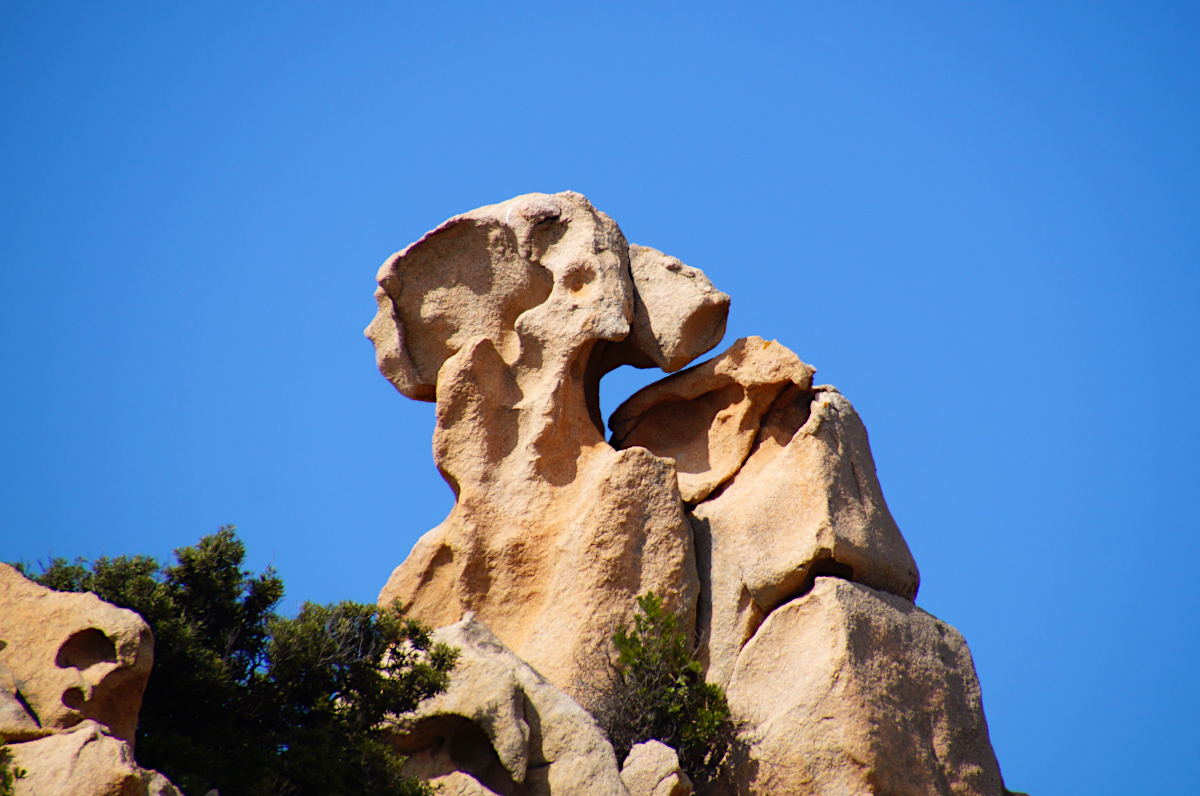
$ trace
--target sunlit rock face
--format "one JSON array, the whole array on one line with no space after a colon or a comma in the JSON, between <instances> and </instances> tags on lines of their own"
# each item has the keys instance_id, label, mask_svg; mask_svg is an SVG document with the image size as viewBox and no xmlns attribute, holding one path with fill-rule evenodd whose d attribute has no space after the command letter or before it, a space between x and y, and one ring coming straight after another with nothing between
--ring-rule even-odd
<instances>
[{"instance_id":1,"label":"sunlit rock face","mask_svg":"<svg viewBox=\"0 0 1200 796\"><path fill-rule=\"evenodd\" d=\"M180 796L172 784L161 774L138 767L133 754L139 709L153 662L153 636L147 623L136 613L102 601L95 594L57 592L30 581L10 565L0 563L0 738L9 743L15 765L26 772L16 783L16 796L33 796L133 794L149 796Z\"/></svg>"},{"instance_id":2,"label":"sunlit rock face","mask_svg":"<svg viewBox=\"0 0 1200 796\"><path fill-rule=\"evenodd\" d=\"M733 793L789 794L1003 794L1004 789L984 718L980 691L969 649L959 633L904 599L835 577L821 576L808 593L773 610L739 654L727 689L731 708L753 726L749 753L737 770Z\"/></svg>"},{"instance_id":3,"label":"sunlit rock face","mask_svg":"<svg viewBox=\"0 0 1200 796\"><path fill-rule=\"evenodd\" d=\"M885 503L863 425L848 401L831 386L812 387L813 369L780 344L752 337L739 340L722 355L642 389L612 415L613 441L619 448L642 446L659 455L675 458L683 498L690 504L702 587L698 618L701 653L711 681L726 686L741 649L771 610L809 589L817 575L837 575L913 600L919 584L917 567Z\"/></svg>"},{"instance_id":4,"label":"sunlit rock face","mask_svg":"<svg viewBox=\"0 0 1200 796\"><path fill-rule=\"evenodd\" d=\"M484 625L468 615L464 620L435 631L434 638L460 651L448 691L424 702L414 716L406 717L395 729L396 746L408 756L406 771L433 783L439 793L520 794L524 796L627 796L612 747L590 714L501 643Z\"/></svg>"},{"instance_id":5,"label":"sunlit rock face","mask_svg":"<svg viewBox=\"0 0 1200 796\"><path fill-rule=\"evenodd\" d=\"M11 566L0 564L0 677L6 677L43 733L68 729L88 719L98 722L113 736L132 745L143 693L150 674L153 658L153 638L149 626L137 613L108 604L94 595L57 592L26 579ZM19 737L26 720L18 717L14 723L0 728L7 737Z\"/></svg>"},{"instance_id":6,"label":"sunlit rock face","mask_svg":"<svg viewBox=\"0 0 1200 796\"><path fill-rule=\"evenodd\" d=\"M630 247L616 224L577 193L531 194L455 217L389 259L378 272L378 313L368 329L381 371L407 397L438 402L433 458L458 497L449 518L422 538L382 591L381 602L399 600L412 615L438 626L455 622L470 610L516 653L569 693L605 653L613 628L630 620L635 596L654 590L693 624L699 586L690 524L679 495L673 463L640 448L618 451L605 441L598 397L600 376L618 363L679 368L720 341L729 301L698 271L645 247Z\"/></svg>"},{"instance_id":7,"label":"sunlit rock face","mask_svg":"<svg viewBox=\"0 0 1200 796\"><path fill-rule=\"evenodd\" d=\"M920 582L917 567L882 495L864 425L850 403L833 387L812 385L814 369L778 342L748 336L701 365L687 365L720 343L730 302L701 272L655 249L628 244L616 223L577 193L527 195L454 217L387 260L378 272L377 315L368 328L380 371L408 398L437 402L433 459L457 497L449 517L420 540L381 591L380 604L400 603L411 615L442 628L467 616L568 696L582 692L609 652L614 628L631 622L637 596L653 590L680 616L711 681L726 688L749 751L726 786L730 793L1002 794L970 655L957 632L912 605ZM635 394L613 414L607 441L598 401L601 376L624 364L673 373ZM490 752L512 774L511 734ZM441 761L437 774L447 787L469 775Z\"/></svg>"}]
</instances>

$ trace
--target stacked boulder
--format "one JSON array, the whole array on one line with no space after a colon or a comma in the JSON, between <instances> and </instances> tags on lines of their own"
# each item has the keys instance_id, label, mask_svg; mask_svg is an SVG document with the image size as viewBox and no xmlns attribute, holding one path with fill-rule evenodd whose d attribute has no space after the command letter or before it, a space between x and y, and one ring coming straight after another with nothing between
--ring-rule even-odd
<instances>
[{"instance_id":1,"label":"stacked boulder","mask_svg":"<svg viewBox=\"0 0 1200 796\"><path fill-rule=\"evenodd\" d=\"M0 736L12 752L12 764L25 772L15 783L16 796L178 796L179 792L160 773L138 767L133 755L138 713L153 661L153 637L149 627L137 613L108 604L94 595L57 592L32 582L8 564L0 564Z\"/></svg>"},{"instance_id":2,"label":"stacked boulder","mask_svg":"<svg viewBox=\"0 0 1200 796\"><path fill-rule=\"evenodd\" d=\"M920 579L916 565L883 499L864 426L849 402L833 387L812 385L814 369L778 343L747 337L706 363L681 370L722 338L730 300L700 272L656 250L628 244L617 225L577 193L527 195L452 218L385 262L378 275L377 316L368 328L380 370L404 396L437 403L433 458L457 497L448 519L423 537L381 590L380 604L399 602L411 615L440 628L438 637L467 651L448 693L425 704L418 719L397 726L397 743L411 755L409 768L452 794L686 794L692 788L673 751L658 742L639 745L621 762L577 702L610 654L613 629L631 624L638 595L653 591L680 617L712 682L724 687L744 744L731 776L711 787L728 794L1003 795L1005 791L990 742L971 655L958 632L913 605ZM613 414L607 440L599 406L599 379L622 363L674 374L638 392Z\"/></svg>"}]
</instances>

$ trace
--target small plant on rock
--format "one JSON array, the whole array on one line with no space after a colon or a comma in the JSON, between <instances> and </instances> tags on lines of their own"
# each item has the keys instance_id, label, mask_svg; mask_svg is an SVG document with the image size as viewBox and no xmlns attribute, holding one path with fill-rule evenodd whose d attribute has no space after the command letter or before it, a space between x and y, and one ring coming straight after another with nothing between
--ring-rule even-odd
<instances>
[{"instance_id":1,"label":"small plant on rock","mask_svg":"<svg viewBox=\"0 0 1200 796\"><path fill-rule=\"evenodd\" d=\"M624 760L632 746L654 738L676 749L682 767L701 791L727 770L737 732L722 688L706 682L700 663L695 660L675 614L665 609L661 598L651 592L637 599L638 609L632 628L622 627L612 636L616 654L599 679L600 683L584 690L591 692L588 706L610 739L619 760Z\"/></svg>"},{"instance_id":2,"label":"small plant on rock","mask_svg":"<svg viewBox=\"0 0 1200 796\"><path fill-rule=\"evenodd\" d=\"M13 796L16 780L25 776L24 770L12 764L12 752L4 740L0 737L0 796Z\"/></svg>"}]
</instances>

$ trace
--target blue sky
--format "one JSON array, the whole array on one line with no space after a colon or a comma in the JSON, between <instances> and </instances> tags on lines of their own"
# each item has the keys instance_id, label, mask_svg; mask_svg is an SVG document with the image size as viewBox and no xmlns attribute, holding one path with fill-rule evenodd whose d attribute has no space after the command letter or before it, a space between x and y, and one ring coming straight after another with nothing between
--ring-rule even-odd
<instances>
[{"instance_id":1,"label":"blue sky","mask_svg":"<svg viewBox=\"0 0 1200 796\"><path fill-rule=\"evenodd\" d=\"M631 241L659 248L705 271L733 300L726 344L749 333L779 339L850 397L867 423L885 494L923 573L918 604L963 631L976 657L992 738L1009 786L1038 794L1182 793L1193 787L1200 707L1197 486L1200 268L1200 8L1182 3L533 4L203 4L4 3L0 5L1 405L6 456L0 461L0 560L145 552L163 557L225 523L237 523L255 569L273 562L288 584L288 601L371 600L419 535L444 518L452 497L431 463L432 406L405 400L376 372L366 327L377 265L450 215L531 191L579 190L618 221ZM606 413L654 374L617 372L603 382Z\"/></svg>"}]
</instances>

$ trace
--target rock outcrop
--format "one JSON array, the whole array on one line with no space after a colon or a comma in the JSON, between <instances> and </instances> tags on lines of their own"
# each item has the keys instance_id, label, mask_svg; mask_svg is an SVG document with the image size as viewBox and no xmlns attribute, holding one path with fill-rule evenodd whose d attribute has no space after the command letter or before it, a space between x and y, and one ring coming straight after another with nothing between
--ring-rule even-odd
<instances>
[{"instance_id":1,"label":"rock outcrop","mask_svg":"<svg viewBox=\"0 0 1200 796\"><path fill-rule=\"evenodd\" d=\"M56 733L40 739L12 745L14 764L27 773L16 781L15 796L181 796L178 790L158 772L142 769L135 761L131 745L107 733L108 728L94 721L85 720L68 731Z\"/></svg>"},{"instance_id":2,"label":"rock outcrop","mask_svg":"<svg viewBox=\"0 0 1200 796\"><path fill-rule=\"evenodd\" d=\"M434 783L439 793L494 794L504 796L628 796L612 748L590 714L501 643L489 629L469 615L460 622L435 631L434 638L461 651L448 691L424 702L415 716L407 718L395 730L397 748L409 755L406 771Z\"/></svg>"},{"instance_id":3,"label":"rock outcrop","mask_svg":"<svg viewBox=\"0 0 1200 796\"><path fill-rule=\"evenodd\" d=\"M654 249L628 245L615 223L576 193L527 195L453 218L389 259L378 272L377 315L368 329L381 371L406 397L437 401L434 460L457 497L448 519L424 536L382 589L380 603L399 601L409 614L445 629L446 640L470 650L450 692L432 701L400 738L413 770L437 782L443 794L621 793L680 796L692 789L672 750L659 744L637 745L618 771L570 695L579 694L609 653L612 631L631 622L636 596L655 591L694 640L708 680L726 688L746 753L718 788L741 794L1002 794L1004 790L988 738L974 666L961 635L914 606L919 571L882 495L864 426L850 403L833 387L812 385L814 369L779 343L746 337L715 358L678 373L723 336L729 301L702 273ZM599 378L621 364L660 368L672 375L636 393L613 414L606 442L599 407ZM577 768L546 752L548 693L589 750Z\"/></svg>"},{"instance_id":4,"label":"rock outcrop","mask_svg":"<svg viewBox=\"0 0 1200 796\"><path fill-rule=\"evenodd\" d=\"M107 604L94 595L57 592L30 581L9 565L0 564L0 639L5 645L0 651L0 666L7 670L43 734L69 728L89 718L106 727L113 736L133 745L138 713L153 661L153 638L149 626L136 613ZM13 727L13 735L21 736L20 727ZM8 727L0 727L0 731L8 735Z\"/></svg>"},{"instance_id":5,"label":"rock outcrop","mask_svg":"<svg viewBox=\"0 0 1200 796\"><path fill-rule=\"evenodd\" d=\"M779 344L752 337L740 340L720 356L655 383L639 391L618 408L610 420L613 445L619 449L643 447L676 463L681 495L686 502L694 504L706 499L715 489L734 476L752 450L762 418L786 387L807 392L815 370Z\"/></svg>"},{"instance_id":6,"label":"rock outcrop","mask_svg":"<svg viewBox=\"0 0 1200 796\"><path fill-rule=\"evenodd\" d=\"M57 592L33 583L8 564L0 564L0 736L11 745L15 764L27 771L16 783L16 796L178 796L178 792L161 774L138 767L132 754L138 713L153 661L153 637L149 627L137 613L108 604L94 595Z\"/></svg>"}]
</instances>

